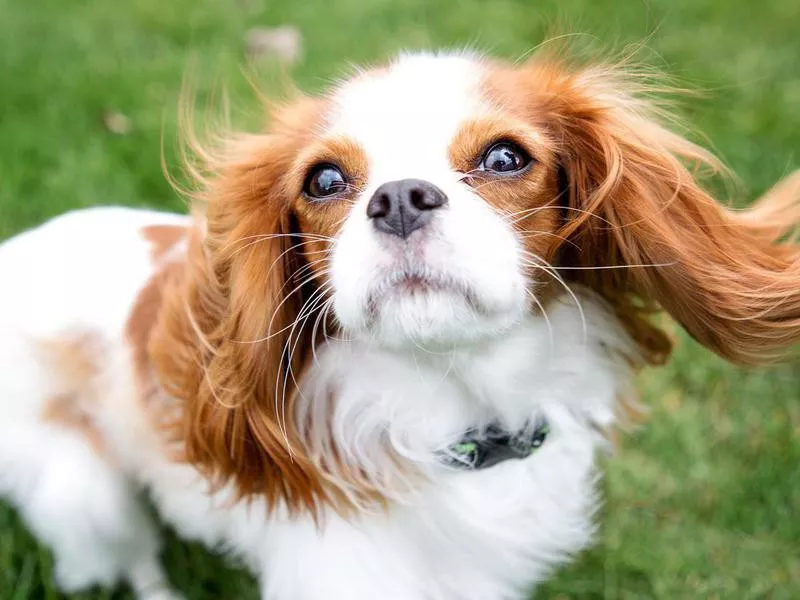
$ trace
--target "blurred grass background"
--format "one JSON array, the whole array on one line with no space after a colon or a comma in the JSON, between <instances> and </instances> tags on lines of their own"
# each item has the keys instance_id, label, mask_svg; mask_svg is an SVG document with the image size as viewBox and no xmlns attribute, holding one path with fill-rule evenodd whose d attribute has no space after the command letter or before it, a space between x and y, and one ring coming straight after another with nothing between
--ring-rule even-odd
<instances>
[{"instance_id":1,"label":"blurred grass background","mask_svg":"<svg viewBox=\"0 0 800 600\"><path fill-rule=\"evenodd\" d=\"M474 47L515 59L539 43L556 22L562 32L582 31L596 37L599 47L612 48L647 39L651 63L710 93L684 106L689 119L745 182L744 191L751 198L800 164L800 3L796 0L561 0L458 0L304 0L291 3L248 0L0 0L0 239L69 209L98 204L122 204L183 210L183 203L166 184L159 163L162 129L171 165L179 91L187 67L192 67L201 104L221 81L229 88L236 107L253 110L253 95L241 74L247 30L257 26L295 25L304 37L304 55L291 74L301 88L315 92L346 70L348 63L375 62L402 48ZM545 598L800 598L800 374L797 363L768 371L748 372L727 366L682 336L675 359L667 369L645 373L641 382L652 413L641 429L623 438L619 454L607 463L606 498L597 546L555 577L538 595ZM52 588L50 555L22 527L13 511L0 505L0 600L63 598ZM171 540L165 552L171 578L190 600L257 598L250 578L200 549ZM110 593L93 591L73 598L130 598L124 588Z\"/></svg>"}]
</instances>

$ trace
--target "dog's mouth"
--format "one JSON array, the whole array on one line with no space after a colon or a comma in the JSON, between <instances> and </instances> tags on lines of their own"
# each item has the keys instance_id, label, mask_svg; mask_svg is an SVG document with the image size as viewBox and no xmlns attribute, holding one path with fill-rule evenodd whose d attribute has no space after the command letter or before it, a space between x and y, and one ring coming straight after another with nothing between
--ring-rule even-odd
<instances>
[{"instance_id":1,"label":"dog's mouth","mask_svg":"<svg viewBox=\"0 0 800 600\"><path fill-rule=\"evenodd\" d=\"M386 294L401 294L416 295L439 292L449 292L457 294L466 292L466 286L460 282L451 277L421 269L413 269L405 268L391 273L379 287Z\"/></svg>"},{"instance_id":2,"label":"dog's mouth","mask_svg":"<svg viewBox=\"0 0 800 600\"><path fill-rule=\"evenodd\" d=\"M373 315L379 311L381 304L392 301L415 300L421 300L438 295L445 295L454 299L460 299L464 301L475 311L480 312L480 305L475 292L467 283L447 275L421 269L406 268L396 270L381 280L373 289L369 295L368 304L368 312Z\"/></svg>"},{"instance_id":3,"label":"dog's mouth","mask_svg":"<svg viewBox=\"0 0 800 600\"><path fill-rule=\"evenodd\" d=\"M392 280L389 284L389 290L399 293L406 293L412 295L422 294L427 292L444 291L448 288L447 284L439 279L412 273L403 273L397 278Z\"/></svg>"}]
</instances>

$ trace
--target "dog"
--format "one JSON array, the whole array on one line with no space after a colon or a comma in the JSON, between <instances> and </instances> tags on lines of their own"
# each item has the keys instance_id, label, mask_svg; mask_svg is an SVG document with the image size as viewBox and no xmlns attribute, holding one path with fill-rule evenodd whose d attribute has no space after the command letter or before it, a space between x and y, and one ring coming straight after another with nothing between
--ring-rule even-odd
<instances>
[{"instance_id":1,"label":"dog","mask_svg":"<svg viewBox=\"0 0 800 600\"><path fill-rule=\"evenodd\" d=\"M784 180L746 211L724 208L698 182L703 173L723 168L712 154L669 129L642 78L626 66L576 65L543 53L518 66L473 54L419 52L356 73L322 96L293 98L275 108L267 131L227 135L208 148L189 137L193 206L191 217L115 206L69 212L0 245L0 490L54 556L57 584L65 591L126 581L141 600L178 598L158 561L159 531L136 499L146 489L161 517L183 537L230 551L256 573L264 600L494 600L520 598L591 542L597 503L595 456L638 407L632 377L642 366L663 364L672 341L652 312L663 309L703 346L736 364L757 365L780 359L800 337L800 247L790 235L800 220L800 172Z\"/></svg>"}]
</instances>

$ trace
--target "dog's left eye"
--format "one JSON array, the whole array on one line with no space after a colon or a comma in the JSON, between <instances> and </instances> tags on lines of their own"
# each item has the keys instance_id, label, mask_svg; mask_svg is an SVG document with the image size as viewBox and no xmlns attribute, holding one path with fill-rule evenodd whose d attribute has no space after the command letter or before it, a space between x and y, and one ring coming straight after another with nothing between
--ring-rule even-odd
<instances>
[{"instance_id":1,"label":"dog's left eye","mask_svg":"<svg viewBox=\"0 0 800 600\"><path fill-rule=\"evenodd\" d=\"M481 170L499 173L510 173L522 170L530 163L530 158L527 153L518 146L509 142L500 142L491 146L484 155L479 166Z\"/></svg>"},{"instance_id":2,"label":"dog's left eye","mask_svg":"<svg viewBox=\"0 0 800 600\"><path fill-rule=\"evenodd\" d=\"M306 195L312 198L317 199L334 196L343 192L347 189L347 183L343 174L336 166L329 164L321 164L316 166L311 170L304 183L303 190Z\"/></svg>"}]
</instances>

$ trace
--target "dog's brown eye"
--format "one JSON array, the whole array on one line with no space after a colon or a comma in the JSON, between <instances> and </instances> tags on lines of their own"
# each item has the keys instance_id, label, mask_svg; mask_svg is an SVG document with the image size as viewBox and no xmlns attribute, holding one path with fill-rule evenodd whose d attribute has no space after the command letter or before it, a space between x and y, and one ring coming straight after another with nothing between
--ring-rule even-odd
<instances>
[{"instance_id":1,"label":"dog's brown eye","mask_svg":"<svg viewBox=\"0 0 800 600\"><path fill-rule=\"evenodd\" d=\"M481 170L499 173L511 173L522 170L530 163L530 158L527 153L516 145L509 142L501 142L495 144L488 149L483 158L479 166Z\"/></svg>"},{"instance_id":2,"label":"dog's brown eye","mask_svg":"<svg viewBox=\"0 0 800 600\"><path fill-rule=\"evenodd\" d=\"M347 189L347 183L341 171L333 165L329 164L321 164L314 167L310 172L305 181L303 190L306 195L312 198L317 199L330 197L340 193Z\"/></svg>"}]
</instances>

